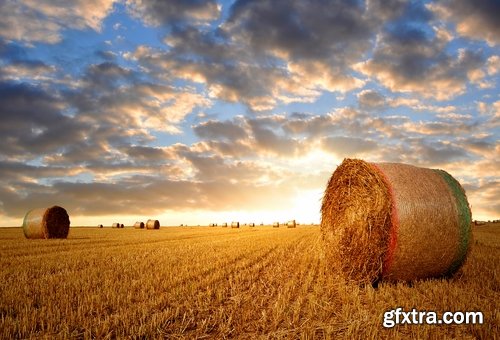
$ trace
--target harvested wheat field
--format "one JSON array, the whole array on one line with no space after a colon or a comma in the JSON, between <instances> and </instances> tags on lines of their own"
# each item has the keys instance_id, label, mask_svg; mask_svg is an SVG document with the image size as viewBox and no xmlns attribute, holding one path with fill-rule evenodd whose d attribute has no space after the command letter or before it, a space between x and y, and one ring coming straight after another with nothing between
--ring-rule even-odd
<instances>
[{"instance_id":1,"label":"harvested wheat field","mask_svg":"<svg viewBox=\"0 0 500 340\"><path fill-rule=\"evenodd\" d=\"M376 288L347 283L327 266L323 253L320 228L308 226L275 229L270 226L258 228L189 228L165 227L154 233L146 233L130 228L118 233L111 229L71 228L68 239L30 240L25 238L21 228L0 228L0 338L181 338L294 339L298 338L323 339L427 338L494 339L500 335L500 311L498 307L500 246L500 223L473 228L473 247L465 264L452 279L418 280L410 284L383 282ZM446 311L480 311L484 313L484 325L400 325L389 329L382 326L384 312L398 307L405 309L433 310L441 314Z\"/></svg>"}]
</instances>

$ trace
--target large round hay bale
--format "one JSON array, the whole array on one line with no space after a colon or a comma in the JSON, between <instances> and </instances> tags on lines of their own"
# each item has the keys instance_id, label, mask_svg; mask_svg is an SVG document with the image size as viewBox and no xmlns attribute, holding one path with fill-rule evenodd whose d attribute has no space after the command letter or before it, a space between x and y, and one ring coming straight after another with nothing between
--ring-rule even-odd
<instances>
[{"instance_id":1,"label":"large round hay bale","mask_svg":"<svg viewBox=\"0 0 500 340\"><path fill-rule=\"evenodd\" d=\"M112 228L120 228L121 226L121 224L119 223L113 223L112 226Z\"/></svg>"},{"instance_id":2,"label":"large round hay bale","mask_svg":"<svg viewBox=\"0 0 500 340\"><path fill-rule=\"evenodd\" d=\"M272 226L275 228L279 228L279 224L280 226L279 222L274 222Z\"/></svg>"},{"instance_id":3,"label":"large round hay bale","mask_svg":"<svg viewBox=\"0 0 500 340\"><path fill-rule=\"evenodd\" d=\"M454 178L443 170L427 169L399 163L369 163L361 160L345 159L331 176L324 194L321 210L321 230L325 243L326 255L332 265L340 270L347 278L361 282L373 282L380 279L395 281L409 281L423 278L447 276L457 271L464 262L471 243L471 212L464 190Z\"/></svg>"},{"instance_id":4,"label":"large round hay bale","mask_svg":"<svg viewBox=\"0 0 500 340\"><path fill-rule=\"evenodd\" d=\"M160 228L160 224L158 220L155 220L149 219L146 224L146 229L158 229Z\"/></svg>"},{"instance_id":5,"label":"large round hay bale","mask_svg":"<svg viewBox=\"0 0 500 340\"><path fill-rule=\"evenodd\" d=\"M134 228L137 229L144 229L145 225L144 222L138 221L136 223L135 221Z\"/></svg>"},{"instance_id":6,"label":"large round hay bale","mask_svg":"<svg viewBox=\"0 0 500 340\"><path fill-rule=\"evenodd\" d=\"M295 220L291 220L286 223L288 229L289 228L296 228L296 222Z\"/></svg>"},{"instance_id":7,"label":"large round hay bale","mask_svg":"<svg viewBox=\"0 0 500 340\"><path fill-rule=\"evenodd\" d=\"M70 222L68 213L64 208L57 206L52 206L54 207L36 209L29 211L25 216L23 222L23 231L26 238L31 239L67 238L69 232Z\"/></svg>"},{"instance_id":8,"label":"large round hay bale","mask_svg":"<svg viewBox=\"0 0 500 340\"><path fill-rule=\"evenodd\" d=\"M231 224L231 228L239 228L240 226L239 222L232 222Z\"/></svg>"}]
</instances>

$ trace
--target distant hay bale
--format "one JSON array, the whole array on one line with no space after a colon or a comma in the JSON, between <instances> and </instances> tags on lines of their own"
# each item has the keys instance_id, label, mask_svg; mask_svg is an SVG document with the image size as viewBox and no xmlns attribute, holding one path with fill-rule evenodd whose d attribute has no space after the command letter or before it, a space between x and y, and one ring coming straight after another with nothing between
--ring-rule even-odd
<instances>
[{"instance_id":1,"label":"distant hay bale","mask_svg":"<svg viewBox=\"0 0 500 340\"><path fill-rule=\"evenodd\" d=\"M278 222L274 222L272 226L275 228L279 228L280 223Z\"/></svg>"},{"instance_id":2,"label":"distant hay bale","mask_svg":"<svg viewBox=\"0 0 500 340\"><path fill-rule=\"evenodd\" d=\"M286 225L287 225L287 228L296 228L296 222L295 220L292 220L288 221Z\"/></svg>"},{"instance_id":3,"label":"distant hay bale","mask_svg":"<svg viewBox=\"0 0 500 340\"><path fill-rule=\"evenodd\" d=\"M255 227L255 223L249 223L250 228L251 227Z\"/></svg>"},{"instance_id":4,"label":"distant hay bale","mask_svg":"<svg viewBox=\"0 0 500 340\"><path fill-rule=\"evenodd\" d=\"M121 227L120 223L113 223L112 226L112 228L120 228Z\"/></svg>"},{"instance_id":5,"label":"distant hay bale","mask_svg":"<svg viewBox=\"0 0 500 340\"><path fill-rule=\"evenodd\" d=\"M223 224L222 222L222 227L227 227L227 223L225 221Z\"/></svg>"},{"instance_id":6,"label":"distant hay bale","mask_svg":"<svg viewBox=\"0 0 500 340\"><path fill-rule=\"evenodd\" d=\"M240 226L239 222L232 222L231 224L231 228L239 228Z\"/></svg>"},{"instance_id":7,"label":"distant hay bale","mask_svg":"<svg viewBox=\"0 0 500 340\"><path fill-rule=\"evenodd\" d=\"M103 226L104 225L100 224L99 223L98 228L103 228Z\"/></svg>"},{"instance_id":8,"label":"distant hay bale","mask_svg":"<svg viewBox=\"0 0 500 340\"><path fill-rule=\"evenodd\" d=\"M69 232L70 224L69 216L66 210L59 206L54 206L50 208L33 209L26 214L23 221L23 231L26 238L31 239L67 238Z\"/></svg>"},{"instance_id":9,"label":"distant hay bale","mask_svg":"<svg viewBox=\"0 0 500 340\"><path fill-rule=\"evenodd\" d=\"M138 222L135 222L134 227L136 229L144 229L145 225L144 222L140 221L136 221Z\"/></svg>"},{"instance_id":10,"label":"distant hay bale","mask_svg":"<svg viewBox=\"0 0 500 340\"><path fill-rule=\"evenodd\" d=\"M160 224L158 220L155 220L149 219L146 224L146 229L151 229L151 230L155 229L159 229L160 228Z\"/></svg>"},{"instance_id":11,"label":"distant hay bale","mask_svg":"<svg viewBox=\"0 0 500 340\"><path fill-rule=\"evenodd\" d=\"M120 228L124 228L124 224L120 224Z\"/></svg>"},{"instance_id":12,"label":"distant hay bale","mask_svg":"<svg viewBox=\"0 0 500 340\"><path fill-rule=\"evenodd\" d=\"M378 280L407 281L424 278L448 276L457 271L465 260L471 244L471 212L464 190L454 178L443 170L430 169L395 163L368 163L361 160L345 159L331 176L324 194L321 210L321 229L327 258L332 266L337 268L349 279L360 282L374 282Z\"/></svg>"}]
</instances>

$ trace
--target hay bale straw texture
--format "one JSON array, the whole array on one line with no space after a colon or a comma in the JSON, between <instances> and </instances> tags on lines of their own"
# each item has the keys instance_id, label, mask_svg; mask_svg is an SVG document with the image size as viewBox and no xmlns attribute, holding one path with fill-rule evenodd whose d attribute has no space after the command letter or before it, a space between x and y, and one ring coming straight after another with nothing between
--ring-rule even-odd
<instances>
[{"instance_id":1,"label":"hay bale straw texture","mask_svg":"<svg viewBox=\"0 0 500 340\"><path fill-rule=\"evenodd\" d=\"M231 224L231 228L239 228L240 226L239 222L232 222Z\"/></svg>"},{"instance_id":2,"label":"hay bale straw texture","mask_svg":"<svg viewBox=\"0 0 500 340\"><path fill-rule=\"evenodd\" d=\"M279 228L279 224L280 226L279 222L274 222L273 225L274 228Z\"/></svg>"},{"instance_id":3,"label":"hay bale straw texture","mask_svg":"<svg viewBox=\"0 0 500 340\"><path fill-rule=\"evenodd\" d=\"M336 267L349 279L360 282L373 282L381 279L391 281L408 281L426 278L447 276L456 272L465 260L471 244L471 212L464 190L454 178L443 170L427 169L399 163L371 163L354 159L345 159L331 176L324 194L321 210L321 229L325 245L326 254L332 266Z\"/></svg>"},{"instance_id":4,"label":"hay bale straw texture","mask_svg":"<svg viewBox=\"0 0 500 340\"><path fill-rule=\"evenodd\" d=\"M149 219L146 224L146 229L160 229L160 222L157 220L155 220Z\"/></svg>"},{"instance_id":5,"label":"hay bale straw texture","mask_svg":"<svg viewBox=\"0 0 500 340\"><path fill-rule=\"evenodd\" d=\"M134 228L137 229L144 229L145 225L144 222L138 221L136 223L135 221Z\"/></svg>"},{"instance_id":6,"label":"hay bale straw texture","mask_svg":"<svg viewBox=\"0 0 500 340\"><path fill-rule=\"evenodd\" d=\"M112 228L120 228L121 227L120 223L113 223L112 226Z\"/></svg>"},{"instance_id":7,"label":"hay bale straw texture","mask_svg":"<svg viewBox=\"0 0 500 340\"><path fill-rule=\"evenodd\" d=\"M296 221L294 220L290 220L292 221L288 221L286 225L287 225L287 228L296 228Z\"/></svg>"},{"instance_id":8,"label":"hay bale straw texture","mask_svg":"<svg viewBox=\"0 0 500 340\"><path fill-rule=\"evenodd\" d=\"M64 208L58 206L54 206L50 208L35 209L28 212L25 216L23 222L23 232L27 239L32 239L67 238L69 232L70 224L69 216L67 212Z\"/></svg>"}]
</instances>

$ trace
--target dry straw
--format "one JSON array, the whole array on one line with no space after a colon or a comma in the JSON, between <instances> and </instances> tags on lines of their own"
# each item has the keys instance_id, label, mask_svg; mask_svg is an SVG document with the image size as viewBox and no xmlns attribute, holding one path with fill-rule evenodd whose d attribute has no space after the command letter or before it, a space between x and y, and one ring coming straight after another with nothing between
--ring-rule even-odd
<instances>
[{"instance_id":1,"label":"dry straw","mask_svg":"<svg viewBox=\"0 0 500 340\"><path fill-rule=\"evenodd\" d=\"M98 228L103 228L103 226L104 225L100 224L99 223Z\"/></svg>"},{"instance_id":2,"label":"dry straw","mask_svg":"<svg viewBox=\"0 0 500 340\"><path fill-rule=\"evenodd\" d=\"M463 189L453 177L444 171L422 168L396 163L368 163L361 160L345 159L330 178L323 199L321 210L321 228L328 258L333 266L338 268L347 278L360 282L373 282L381 279L395 281L408 281L422 278L448 276L457 271L464 262L471 243L471 212Z\"/></svg>"},{"instance_id":3,"label":"dry straw","mask_svg":"<svg viewBox=\"0 0 500 340\"><path fill-rule=\"evenodd\" d=\"M239 228L240 226L239 222L232 222L231 224L231 228Z\"/></svg>"},{"instance_id":4,"label":"dry straw","mask_svg":"<svg viewBox=\"0 0 500 340\"><path fill-rule=\"evenodd\" d=\"M155 220L149 219L146 224L146 229L158 229L160 228L160 224L158 220Z\"/></svg>"},{"instance_id":5,"label":"dry straw","mask_svg":"<svg viewBox=\"0 0 500 340\"><path fill-rule=\"evenodd\" d=\"M273 225L274 228L279 228L279 222L274 222Z\"/></svg>"},{"instance_id":6,"label":"dry straw","mask_svg":"<svg viewBox=\"0 0 500 340\"><path fill-rule=\"evenodd\" d=\"M67 238L69 232L70 224L69 216L67 212L64 208L58 206L54 206L50 208L35 209L28 212L25 216L23 222L23 227L24 235L29 239L38 239L61 238Z\"/></svg>"},{"instance_id":7,"label":"dry straw","mask_svg":"<svg viewBox=\"0 0 500 340\"><path fill-rule=\"evenodd\" d=\"M288 221L286 225L287 225L287 228L296 228L296 222L295 220L292 220Z\"/></svg>"},{"instance_id":8,"label":"dry straw","mask_svg":"<svg viewBox=\"0 0 500 340\"><path fill-rule=\"evenodd\" d=\"M145 225L144 222L140 221L136 221L138 222L135 222L134 227L136 229L144 229Z\"/></svg>"},{"instance_id":9,"label":"dry straw","mask_svg":"<svg viewBox=\"0 0 500 340\"><path fill-rule=\"evenodd\" d=\"M112 226L112 228L120 228L121 227L120 223L113 223Z\"/></svg>"}]
</instances>

